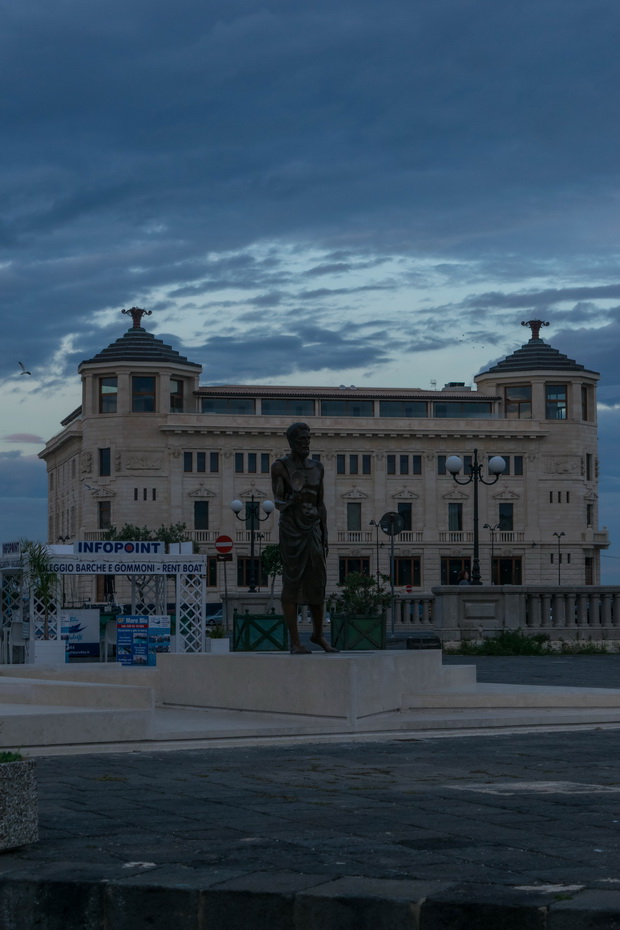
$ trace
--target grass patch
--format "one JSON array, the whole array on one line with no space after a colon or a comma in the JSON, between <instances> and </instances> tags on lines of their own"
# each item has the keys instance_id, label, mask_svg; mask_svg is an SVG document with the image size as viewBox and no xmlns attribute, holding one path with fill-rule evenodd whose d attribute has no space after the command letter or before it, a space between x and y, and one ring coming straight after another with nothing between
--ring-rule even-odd
<instances>
[{"instance_id":1,"label":"grass patch","mask_svg":"<svg viewBox=\"0 0 620 930\"><path fill-rule=\"evenodd\" d=\"M534 656L567 655L606 655L619 652L619 645L615 644L613 648L604 642L551 641L549 635L543 633L530 636L520 630L503 630L496 636L476 641L465 641L445 652L457 655L480 656Z\"/></svg>"},{"instance_id":2,"label":"grass patch","mask_svg":"<svg viewBox=\"0 0 620 930\"><path fill-rule=\"evenodd\" d=\"M2 751L0 754L0 763L5 763L12 762L21 761L25 758L21 753L12 751Z\"/></svg>"}]
</instances>

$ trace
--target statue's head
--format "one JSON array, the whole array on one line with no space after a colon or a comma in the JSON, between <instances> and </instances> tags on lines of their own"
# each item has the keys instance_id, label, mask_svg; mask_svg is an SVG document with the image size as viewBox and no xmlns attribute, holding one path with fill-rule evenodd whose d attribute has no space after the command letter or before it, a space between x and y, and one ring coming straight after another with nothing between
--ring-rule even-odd
<instances>
[{"instance_id":1,"label":"statue's head","mask_svg":"<svg viewBox=\"0 0 620 930\"><path fill-rule=\"evenodd\" d=\"M291 424L286 432L286 438L292 450L297 451L305 451L309 448L310 432L309 426L306 423L299 422Z\"/></svg>"}]
</instances>

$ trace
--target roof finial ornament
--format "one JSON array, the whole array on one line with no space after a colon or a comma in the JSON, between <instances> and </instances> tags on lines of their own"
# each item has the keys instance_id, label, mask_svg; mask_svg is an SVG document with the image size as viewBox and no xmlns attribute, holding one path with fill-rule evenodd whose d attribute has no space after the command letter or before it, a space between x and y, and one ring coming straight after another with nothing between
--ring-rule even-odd
<instances>
[{"instance_id":1,"label":"roof finial ornament","mask_svg":"<svg viewBox=\"0 0 620 930\"><path fill-rule=\"evenodd\" d=\"M151 315L152 311L136 307L132 307L128 310L123 308L121 312L124 314L130 314L132 318L133 322L133 329L141 329L141 319L143 315Z\"/></svg>"},{"instance_id":2,"label":"roof finial ornament","mask_svg":"<svg viewBox=\"0 0 620 930\"><path fill-rule=\"evenodd\" d=\"M549 322L544 322L540 320L531 320L526 322L522 321L521 325L530 327L532 332L532 340L539 340L540 338L539 334L541 326L550 326Z\"/></svg>"}]
</instances>

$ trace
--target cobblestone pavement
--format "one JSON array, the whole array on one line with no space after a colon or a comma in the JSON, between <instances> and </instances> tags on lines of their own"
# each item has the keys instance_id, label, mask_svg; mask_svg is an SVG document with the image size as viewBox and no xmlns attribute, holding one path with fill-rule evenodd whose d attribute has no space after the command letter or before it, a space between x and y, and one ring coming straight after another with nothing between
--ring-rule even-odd
<instances>
[{"instance_id":1,"label":"cobblestone pavement","mask_svg":"<svg viewBox=\"0 0 620 930\"><path fill-rule=\"evenodd\" d=\"M88 881L91 887L159 887L177 895L188 888L284 894L286 899L317 886L311 917L262 920L248 915L237 897L238 917L203 923L195 915L181 923L171 916L130 924L106 915L106 923L75 923L75 927L185 927L366 928L364 920L316 910L316 900L349 889L349 895L376 894L377 900L424 893L428 922L420 927L564 927L524 919L522 910L543 902L557 908L577 906L581 919L566 927L620 927L620 733L617 727L434 738L391 735L371 741L280 742L269 746L39 757L40 843L0 856L0 926L5 930L73 928L66 915L57 923L15 922L15 883L36 881L39 911L43 884L51 882L58 891ZM563 669L579 686L594 684L582 676L593 676L606 688L618 666L617 656L571 659L492 660L482 678L505 681L511 667L520 682L545 672L543 667ZM408 918L382 917L367 926L398 928L418 926ZM463 916L447 924L444 911L432 911L433 893ZM488 924L468 911L463 902L486 901ZM501 918L489 916L507 894L512 895ZM506 916L513 904L521 916L512 923ZM164 896L160 902L162 914L174 905ZM87 913L82 901L74 913Z\"/></svg>"}]
</instances>

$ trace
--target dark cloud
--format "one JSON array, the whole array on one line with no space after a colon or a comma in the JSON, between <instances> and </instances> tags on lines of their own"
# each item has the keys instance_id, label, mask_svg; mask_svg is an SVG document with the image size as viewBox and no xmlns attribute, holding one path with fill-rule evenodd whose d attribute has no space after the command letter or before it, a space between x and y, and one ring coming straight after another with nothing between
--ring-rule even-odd
<instances>
[{"instance_id":1,"label":"dark cloud","mask_svg":"<svg viewBox=\"0 0 620 930\"><path fill-rule=\"evenodd\" d=\"M10 451L8 452L0 452L0 484L4 496L11 497L47 498L47 481L45 464L35 455L24 455L18 451Z\"/></svg>"}]
</instances>

